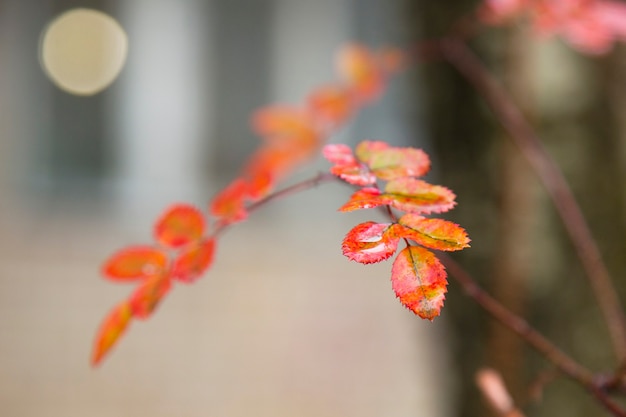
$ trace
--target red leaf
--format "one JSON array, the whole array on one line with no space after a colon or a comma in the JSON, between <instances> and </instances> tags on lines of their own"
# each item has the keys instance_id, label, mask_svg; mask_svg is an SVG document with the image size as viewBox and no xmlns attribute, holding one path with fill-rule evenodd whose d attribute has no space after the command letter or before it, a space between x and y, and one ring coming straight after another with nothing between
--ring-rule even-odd
<instances>
[{"instance_id":1,"label":"red leaf","mask_svg":"<svg viewBox=\"0 0 626 417\"><path fill-rule=\"evenodd\" d=\"M469 247L470 240L467 235L466 231L457 224L441 219L426 218L416 214L408 213L403 216L398 220L403 230L398 231L401 237L410 239L421 245L432 249L446 251L456 251Z\"/></svg>"},{"instance_id":2,"label":"red leaf","mask_svg":"<svg viewBox=\"0 0 626 417\"><path fill-rule=\"evenodd\" d=\"M211 264L213 260L215 248L215 240L209 239L196 246L191 247L181 252L179 256L174 262L172 277L173 278L186 283L192 283L206 271Z\"/></svg>"},{"instance_id":3,"label":"red leaf","mask_svg":"<svg viewBox=\"0 0 626 417\"><path fill-rule=\"evenodd\" d=\"M309 109L316 120L331 126L335 126L345 121L350 117L354 110L354 105L350 93L346 88L339 86L328 86L319 88L312 93L307 100Z\"/></svg>"},{"instance_id":4,"label":"red leaf","mask_svg":"<svg viewBox=\"0 0 626 417\"><path fill-rule=\"evenodd\" d=\"M387 181L403 177L419 177L424 175L430 170L430 160L427 154L419 149L412 148L390 147L386 143L377 141L363 141L356 147L356 154L359 160L366 163L373 173L379 178Z\"/></svg>"},{"instance_id":5,"label":"red leaf","mask_svg":"<svg viewBox=\"0 0 626 417\"><path fill-rule=\"evenodd\" d=\"M361 164L356 164L354 165L337 165L331 168L330 172L350 184L361 186L366 186L376 184L376 177L369 170L369 169Z\"/></svg>"},{"instance_id":6,"label":"red leaf","mask_svg":"<svg viewBox=\"0 0 626 417\"><path fill-rule=\"evenodd\" d=\"M331 163L337 165L353 165L357 163L357 161L354 156L351 148L344 144L328 144L323 147L322 152L323 156Z\"/></svg>"},{"instance_id":7,"label":"red leaf","mask_svg":"<svg viewBox=\"0 0 626 417\"><path fill-rule=\"evenodd\" d=\"M440 213L445 212L451 209L455 206L455 194L447 188L430 184L424 181L409 177L395 179L387 183L383 196L391 206L403 211L415 213Z\"/></svg>"},{"instance_id":8,"label":"red leaf","mask_svg":"<svg viewBox=\"0 0 626 417\"><path fill-rule=\"evenodd\" d=\"M350 259L360 263L367 264L379 262L389 258L396 251L399 239L392 234L387 233L391 225L388 223L376 223L370 222L361 223L350 230L343 240L342 249L344 255Z\"/></svg>"},{"instance_id":9,"label":"red leaf","mask_svg":"<svg viewBox=\"0 0 626 417\"><path fill-rule=\"evenodd\" d=\"M180 204L171 207L155 222L154 232L156 240L169 247L176 248L183 246L200 239L205 231L205 220L203 214L196 208L190 205Z\"/></svg>"},{"instance_id":10,"label":"red leaf","mask_svg":"<svg viewBox=\"0 0 626 417\"><path fill-rule=\"evenodd\" d=\"M378 189L369 187L358 190L352 195L346 204L339 208L339 211L346 212L362 209L374 208L383 205L388 204L388 202Z\"/></svg>"},{"instance_id":11,"label":"red leaf","mask_svg":"<svg viewBox=\"0 0 626 417\"><path fill-rule=\"evenodd\" d=\"M245 208L244 204L247 193L247 183L239 177L226 187L213 198L210 207L211 214L227 222L232 223L244 220L246 219L248 214Z\"/></svg>"},{"instance_id":12,"label":"red leaf","mask_svg":"<svg viewBox=\"0 0 626 417\"><path fill-rule=\"evenodd\" d=\"M367 102L376 99L382 92L384 85L384 77L375 55L370 50L363 46L354 44L346 46L339 52L337 64L339 72L346 81L356 97L363 102Z\"/></svg>"},{"instance_id":13,"label":"red leaf","mask_svg":"<svg viewBox=\"0 0 626 417\"><path fill-rule=\"evenodd\" d=\"M130 298L129 301L133 316L142 319L148 318L153 312L164 296L168 293L171 288L171 279L166 275L157 275L151 277L142 283L133 293Z\"/></svg>"},{"instance_id":14,"label":"red leaf","mask_svg":"<svg viewBox=\"0 0 626 417\"><path fill-rule=\"evenodd\" d=\"M402 304L422 318L432 320L439 315L444 302L447 289L446 270L432 252L417 246L409 246L401 251L392 266L392 287Z\"/></svg>"},{"instance_id":15,"label":"red leaf","mask_svg":"<svg viewBox=\"0 0 626 417\"><path fill-rule=\"evenodd\" d=\"M372 185L376 183L376 177L371 173L367 167L357 161L353 154L351 149L347 145L341 144L331 144L325 146L322 151L325 158L336 165L330 168L331 173L341 178L348 183L361 186Z\"/></svg>"},{"instance_id":16,"label":"red leaf","mask_svg":"<svg viewBox=\"0 0 626 417\"><path fill-rule=\"evenodd\" d=\"M105 277L114 281L128 281L140 279L159 273L166 267L167 261L167 255L163 252L153 247L147 246L131 246L118 251L107 260L102 267L102 271Z\"/></svg>"},{"instance_id":17,"label":"red leaf","mask_svg":"<svg viewBox=\"0 0 626 417\"><path fill-rule=\"evenodd\" d=\"M125 331L129 323L132 316L130 305L126 300L111 310L103 322L97 334L91 359L92 366L98 365L104 357L110 350Z\"/></svg>"}]
</instances>

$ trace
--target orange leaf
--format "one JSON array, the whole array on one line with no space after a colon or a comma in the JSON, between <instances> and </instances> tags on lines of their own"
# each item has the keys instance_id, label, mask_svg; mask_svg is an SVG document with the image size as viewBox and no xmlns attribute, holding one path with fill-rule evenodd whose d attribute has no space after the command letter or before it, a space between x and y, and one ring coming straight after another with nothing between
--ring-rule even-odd
<instances>
[{"instance_id":1,"label":"orange leaf","mask_svg":"<svg viewBox=\"0 0 626 417\"><path fill-rule=\"evenodd\" d=\"M386 184L385 192L382 196L391 206L403 211L417 213L440 213L445 212L451 209L455 206L455 194L447 188L430 184L424 181L409 177L405 177L392 180Z\"/></svg>"},{"instance_id":2,"label":"orange leaf","mask_svg":"<svg viewBox=\"0 0 626 417\"><path fill-rule=\"evenodd\" d=\"M351 229L345 237L342 244L342 251L344 255L350 259L360 263L367 264L379 262L388 259L397 249L399 238L387 232L392 224L386 223L377 223L370 221L358 225Z\"/></svg>"},{"instance_id":3,"label":"orange leaf","mask_svg":"<svg viewBox=\"0 0 626 417\"><path fill-rule=\"evenodd\" d=\"M383 205L388 204L387 200L377 188L366 187L356 191L344 205L338 209L339 211L346 212L362 209L374 208Z\"/></svg>"},{"instance_id":4,"label":"orange leaf","mask_svg":"<svg viewBox=\"0 0 626 417\"><path fill-rule=\"evenodd\" d=\"M444 302L447 289L446 271L443 266L433 253L423 248L416 246L409 246L401 251L392 266L392 288L403 305L422 318L432 320L439 315Z\"/></svg>"},{"instance_id":5,"label":"orange leaf","mask_svg":"<svg viewBox=\"0 0 626 417\"><path fill-rule=\"evenodd\" d=\"M179 256L174 262L172 277L182 282L188 283L192 283L206 271L211 264L213 260L215 248L215 243L214 239L208 239L196 246L191 247L181 252Z\"/></svg>"},{"instance_id":6,"label":"orange leaf","mask_svg":"<svg viewBox=\"0 0 626 417\"><path fill-rule=\"evenodd\" d=\"M130 305L126 300L111 310L103 322L97 334L91 359L91 364L94 366L98 365L103 358L110 350L125 331L130 321L132 314Z\"/></svg>"},{"instance_id":7,"label":"orange leaf","mask_svg":"<svg viewBox=\"0 0 626 417\"><path fill-rule=\"evenodd\" d=\"M211 214L227 222L232 223L244 220L246 219L248 214L244 205L247 192L247 184L243 179L239 178L231 183L217 194L213 199L210 205L210 210Z\"/></svg>"},{"instance_id":8,"label":"orange leaf","mask_svg":"<svg viewBox=\"0 0 626 417\"><path fill-rule=\"evenodd\" d=\"M419 149L404 147L392 147L383 142L377 141L363 141L356 147L356 154L359 160L367 164L374 174L379 178L387 181L403 177L419 177L424 175L430 170L430 160L427 154Z\"/></svg>"},{"instance_id":9,"label":"orange leaf","mask_svg":"<svg viewBox=\"0 0 626 417\"><path fill-rule=\"evenodd\" d=\"M454 223L441 219L426 218L413 213L407 213L399 219L399 224L403 227L398 233L404 238L410 239L421 245L432 249L446 251L455 251L463 249L469 246L470 241L465 230L458 225Z\"/></svg>"},{"instance_id":10,"label":"orange leaf","mask_svg":"<svg viewBox=\"0 0 626 417\"><path fill-rule=\"evenodd\" d=\"M345 47L339 52L337 63L339 72L344 80L348 83L348 87L352 90L354 95L362 102L367 102L376 99L382 92L384 85L384 79L383 74L379 66L375 55L368 49L361 45L352 44Z\"/></svg>"},{"instance_id":11,"label":"orange leaf","mask_svg":"<svg viewBox=\"0 0 626 417\"><path fill-rule=\"evenodd\" d=\"M131 246L118 251L107 260L102 267L102 271L105 277L114 281L128 281L140 279L157 274L165 268L167 263L167 255L163 252L153 247L147 246Z\"/></svg>"},{"instance_id":12,"label":"orange leaf","mask_svg":"<svg viewBox=\"0 0 626 417\"><path fill-rule=\"evenodd\" d=\"M332 85L316 89L308 98L308 106L314 118L323 123L335 126L346 121L354 111L354 105L349 91L344 87Z\"/></svg>"},{"instance_id":13,"label":"orange leaf","mask_svg":"<svg viewBox=\"0 0 626 417\"><path fill-rule=\"evenodd\" d=\"M168 293L171 288L171 279L166 275L155 275L143 282L133 293L130 298L129 301L133 316L142 319L148 318L156 308L164 296Z\"/></svg>"},{"instance_id":14,"label":"orange leaf","mask_svg":"<svg viewBox=\"0 0 626 417\"><path fill-rule=\"evenodd\" d=\"M305 144L313 142L318 142L319 135L311 116L307 111L298 108L286 106L275 106L263 108L257 111L252 118L252 125L255 132L266 139L273 145L280 145L282 140L292 141Z\"/></svg>"},{"instance_id":15,"label":"orange leaf","mask_svg":"<svg viewBox=\"0 0 626 417\"><path fill-rule=\"evenodd\" d=\"M205 222L204 215L196 208L190 205L184 204L171 206L155 223L154 232L157 241L169 247L176 248L186 245L201 238L205 230Z\"/></svg>"}]
</instances>

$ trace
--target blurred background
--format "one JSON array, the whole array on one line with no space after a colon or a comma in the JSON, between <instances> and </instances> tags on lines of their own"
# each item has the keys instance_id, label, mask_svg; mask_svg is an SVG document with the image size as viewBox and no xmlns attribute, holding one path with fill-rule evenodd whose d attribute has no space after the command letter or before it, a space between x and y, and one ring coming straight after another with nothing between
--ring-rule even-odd
<instances>
[{"instance_id":1,"label":"blurred background","mask_svg":"<svg viewBox=\"0 0 626 417\"><path fill-rule=\"evenodd\" d=\"M396 301L389 283L390 263L369 268L345 260L339 246L345 232L369 215L341 216L336 210L349 194L345 187L326 186L269 207L222 237L213 270L196 284L175 289L150 321L135 323L102 367L96 370L88 366L93 338L105 314L131 291L131 287L108 283L99 276L100 265L112 252L126 245L150 242L152 222L171 203L182 201L205 207L212 194L231 180L259 142L249 129L249 114L268 103L301 103L310 90L334 79L334 52L342 43L357 40L375 45L394 43L407 33L400 26L405 4L386 1L256 1L142 0L124 1L0 0L0 414L10 416L172 416L409 416L420 410L432 416L449 415L447 353L442 347L447 325L420 322ZM352 143L372 136L400 144L416 142L406 78L394 85L388 95L332 140ZM43 35L48 30L64 39L53 27L56 18L69 10L86 7L104 12L116 21L77 23L74 48L88 47L71 61L102 47L102 70L94 80L62 81L74 75L59 62L64 53L45 50L56 42ZM100 25L114 33L89 46L86 33ZM319 160L315 166L295 177L307 178L328 165Z\"/></svg>"},{"instance_id":2,"label":"blurred background","mask_svg":"<svg viewBox=\"0 0 626 417\"><path fill-rule=\"evenodd\" d=\"M340 240L355 223L371 219L372 213L340 214L335 211L348 195L345 188L329 185L271 205L221 238L216 260L208 275L192 286L177 286L148 322L137 322L98 370L89 367L92 340L103 316L132 289L104 281L99 274L100 263L121 246L150 242L152 221L171 203L181 201L205 207L212 194L231 180L258 143L248 125L249 114L268 103L300 103L310 90L334 79L333 56L340 44L355 40L372 46L405 45L415 40L443 34L460 17L476 8L477 1L448 3L419 0L319 0L315 1L171 0L0 0L0 414L14 416L244 416L488 416L473 382L475 372L485 364L500 369L518 403L533 416L589 416L600 409L574 385L559 378L545 387L539 400L536 381L552 372L550 366L505 330L495 325L452 282L443 315L432 323L420 321L397 302L389 284L390 263L365 267L348 261L340 254ZM613 367L604 327L578 262L544 191L471 87L444 63L429 63L394 78L384 98L362 112L330 141L354 144L366 138L422 147L434 158L431 181L453 188L460 204L448 217L469 229L473 248L455 256L498 298L522 314L567 351L597 370ZM603 58L585 58L557 40L538 42L523 27L483 32L472 45L510 89L537 126L549 150L561 164L591 224L612 273L619 278L624 272L626 120L623 47ZM83 53L104 50L98 78L65 84L61 55L47 49L56 17L79 7L103 11L105 19L78 24L78 33L102 26L114 31ZM294 182L327 167L322 160L294 175Z\"/></svg>"}]
</instances>

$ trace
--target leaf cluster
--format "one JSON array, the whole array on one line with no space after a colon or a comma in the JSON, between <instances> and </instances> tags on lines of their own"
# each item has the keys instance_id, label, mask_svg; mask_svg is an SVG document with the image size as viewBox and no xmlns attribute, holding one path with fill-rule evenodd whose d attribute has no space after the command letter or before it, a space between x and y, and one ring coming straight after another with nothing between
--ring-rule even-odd
<instances>
[{"instance_id":1,"label":"leaf cluster","mask_svg":"<svg viewBox=\"0 0 626 417\"><path fill-rule=\"evenodd\" d=\"M458 225L447 220L424 217L428 214L446 212L455 206L455 194L447 188L430 184L420 178L430 170L430 161L426 153L419 149L393 147L382 141L364 141L357 145L354 155L348 145L338 144L324 146L323 154L333 165L330 171L347 183L360 187L339 210L343 212L380 207L384 208L392 222L382 223L371 221L358 224L347 233L342 244L343 254L351 260L364 264L376 263L391 258L396 252L401 239L406 243L406 247L400 251L393 264L391 274L392 288L402 304L422 318L431 320L440 314L447 289L446 270L431 250L454 251L468 247L470 241L465 230ZM382 190L378 182L386 182ZM399 217L393 210L403 212Z\"/></svg>"}]
</instances>

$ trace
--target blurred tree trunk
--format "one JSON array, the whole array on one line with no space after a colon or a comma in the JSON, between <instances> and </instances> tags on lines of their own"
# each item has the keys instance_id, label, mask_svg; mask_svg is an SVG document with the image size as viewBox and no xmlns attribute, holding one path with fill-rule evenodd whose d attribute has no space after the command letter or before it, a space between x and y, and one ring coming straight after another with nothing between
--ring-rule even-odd
<instances>
[{"instance_id":1,"label":"blurred tree trunk","mask_svg":"<svg viewBox=\"0 0 626 417\"><path fill-rule=\"evenodd\" d=\"M472 238L472 248L454 256L487 290L511 309L522 314L560 347L596 371L614 368L615 364L606 329L587 279L548 197L523 158L468 82L445 62L420 64L418 83L426 111L420 119L433 142L440 177L437 182L450 187L457 193L459 206L449 217L466 227ZM549 152L562 168L590 225L613 277L621 277L626 271L626 217L624 189L626 174L626 61L622 51L607 59L583 57L559 41L534 41L519 26L512 30L488 30L472 43L472 47L501 81L532 121ZM459 384L459 416L486 416L480 396L473 384L475 372L482 366L491 365L501 372L519 404L525 407L528 416L577 416L598 415L600 407L578 387L560 379L540 388L544 395L539 404L529 403L530 389L538 377L550 372L551 366L507 330L492 322L452 281L443 314L453 325ZM456 21L476 7L476 2L465 1L454 4L418 0L409 2L417 40L444 35ZM623 282L620 287L622 298L626 287Z\"/></svg>"}]
</instances>

